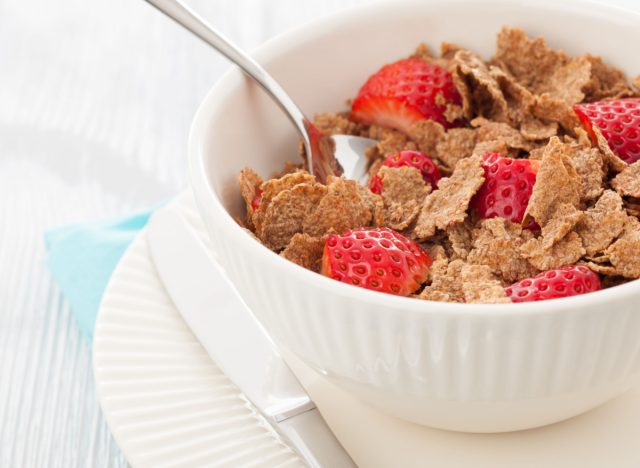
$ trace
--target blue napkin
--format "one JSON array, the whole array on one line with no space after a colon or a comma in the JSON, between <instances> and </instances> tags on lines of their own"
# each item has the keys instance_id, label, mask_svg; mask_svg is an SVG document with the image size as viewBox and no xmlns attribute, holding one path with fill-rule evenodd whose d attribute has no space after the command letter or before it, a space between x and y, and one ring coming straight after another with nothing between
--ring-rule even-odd
<instances>
[{"instance_id":1,"label":"blue napkin","mask_svg":"<svg viewBox=\"0 0 640 468\"><path fill-rule=\"evenodd\" d=\"M91 344L96 318L101 300L112 273L123 254L142 228L147 224L152 211L148 211L115 221L81 224L58 228L45 233L45 243L48 254L46 263L65 297L69 302L72 313L75 317L84 336Z\"/></svg>"}]
</instances>

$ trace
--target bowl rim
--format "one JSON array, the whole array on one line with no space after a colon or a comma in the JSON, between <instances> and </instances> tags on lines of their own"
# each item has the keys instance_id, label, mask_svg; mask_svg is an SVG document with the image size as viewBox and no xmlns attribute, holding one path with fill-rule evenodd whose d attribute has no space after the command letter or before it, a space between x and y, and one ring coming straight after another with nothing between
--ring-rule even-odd
<instances>
[{"instance_id":1,"label":"bowl rim","mask_svg":"<svg viewBox=\"0 0 640 468\"><path fill-rule=\"evenodd\" d=\"M236 66L222 76L210 89L196 111L191 126L188 139L188 164L189 178L198 207L202 213L213 209L222 235L233 237L247 255L259 259L259 263L289 275L296 275L301 280L328 293L346 297L351 300L385 307L389 313L411 313L419 315L443 315L449 317L493 317L543 315L569 312L578 313L599 305L605 305L613 299L630 301L634 297L640 298L640 279L593 293L543 301L500 304L473 304L427 301L409 297L397 296L354 286L343 283L306 269L280 256L257 241L240 226L225 208L206 175L204 143L207 135L209 119L215 115L224 97L235 88L240 81L247 79ZM345 24L370 15L378 15L386 10L415 5L430 6L461 4L469 4L471 0L401 0L397 2L383 1L365 5L357 5L297 26L273 37L257 48L252 55L262 64L284 55L295 44L311 41L324 34L324 30ZM640 20L640 12L631 10L619 5L611 5L592 0L565 0L560 5L554 0L541 0L536 2L501 0L487 0L484 2L497 7L506 4L534 10L559 9L584 13L586 6L605 21L623 16L629 21L629 14Z\"/></svg>"}]
</instances>

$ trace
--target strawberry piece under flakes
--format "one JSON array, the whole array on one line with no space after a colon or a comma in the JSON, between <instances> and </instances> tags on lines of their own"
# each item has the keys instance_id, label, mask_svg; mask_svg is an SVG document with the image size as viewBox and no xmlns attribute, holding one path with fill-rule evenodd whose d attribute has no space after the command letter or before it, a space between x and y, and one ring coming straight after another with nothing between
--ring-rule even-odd
<instances>
[{"instance_id":1,"label":"strawberry piece under flakes","mask_svg":"<svg viewBox=\"0 0 640 468\"><path fill-rule=\"evenodd\" d=\"M472 206L480 217L487 219L495 217L501 217L516 223L521 223L530 199L536 179L536 175L539 167L539 161L503 157L496 153L486 153L483 158L482 166L485 172L485 181L472 201ZM536 226L531 224L530 229Z\"/></svg>"},{"instance_id":2,"label":"strawberry piece under flakes","mask_svg":"<svg viewBox=\"0 0 640 468\"><path fill-rule=\"evenodd\" d=\"M546 271L539 274L532 278L524 279L505 289L507 296L511 298L512 302L527 302L545 300L566 297L583 294L596 291L601 289L601 282L599 276L586 266L580 265L574 265L552 270Z\"/></svg>"},{"instance_id":3,"label":"strawberry piece under flakes","mask_svg":"<svg viewBox=\"0 0 640 468\"><path fill-rule=\"evenodd\" d=\"M418 151L406 150L389 156L383 161L382 166L395 168L402 167L413 167L419 170L426 184L430 185L432 190L437 189L437 183L440 179L441 175L437 167L428 155ZM370 190L375 193L381 194L384 189L380 176L377 174L371 178L369 185Z\"/></svg>"},{"instance_id":4,"label":"strawberry piece under flakes","mask_svg":"<svg viewBox=\"0 0 640 468\"><path fill-rule=\"evenodd\" d=\"M584 128L590 135L594 143L597 143L597 137L594 131L594 126L598 129L613 153L630 165L640 159L640 98L625 98L627 99L608 100L589 103L582 103L574 106L574 110L578 116Z\"/></svg>"}]
</instances>

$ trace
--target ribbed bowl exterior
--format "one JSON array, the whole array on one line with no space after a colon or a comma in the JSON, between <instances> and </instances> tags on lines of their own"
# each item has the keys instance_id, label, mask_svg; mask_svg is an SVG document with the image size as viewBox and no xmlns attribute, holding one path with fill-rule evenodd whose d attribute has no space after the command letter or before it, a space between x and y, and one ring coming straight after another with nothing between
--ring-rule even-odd
<instances>
[{"instance_id":1,"label":"ribbed bowl exterior","mask_svg":"<svg viewBox=\"0 0 640 468\"><path fill-rule=\"evenodd\" d=\"M640 370L640 314L636 305L627 300L609 301L606 311L598 307L554 313L546 303L539 303L540 313L489 316L480 313L476 316L447 315L438 310L439 304L425 302L423 314L358 300L339 293L329 294L301 279L301 275L284 271L265 274L273 265L259 265L226 236L214 227L219 221L209 218L208 223L221 263L232 281L257 318L277 342L340 385L383 410L419 423L455 430L490 432L524 429L563 420L591 408L628 388ZM434 414L439 404L450 414Z\"/></svg>"},{"instance_id":2,"label":"ribbed bowl exterior","mask_svg":"<svg viewBox=\"0 0 640 468\"><path fill-rule=\"evenodd\" d=\"M640 283L636 282L581 297L517 305L487 305L447 304L399 298L340 284L291 264L257 243L233 220L244 212L235 177L246 164L267 175L280 166L296 143L290 124L269 100L234 69L214 87L201 106L192 126L189 153L191 182L199 208L224 269L257 318L278 343L352 393L389 413L424 424L463 431L493 432L530 428L565 419L598 405L627 389L639 374L640 326ZM279 37L262 47L255 55L307 111L339 110L345 97L353 94L372 71L411 50L421 39L435 46L441 39L467 46L487 57L493 52L495 33L505 24L519 26L576 55L586 51L605 54L610 62L633 71L640 68L640 56L629 52L629 44L638 43L637 13L579 0L526 2L503 0L427 0L386 3L340 14ZM309 92L310 83L322 83L322 92ZM389 28L389 24L402 24L403 28Z\"/></svg>"}]
</instances>

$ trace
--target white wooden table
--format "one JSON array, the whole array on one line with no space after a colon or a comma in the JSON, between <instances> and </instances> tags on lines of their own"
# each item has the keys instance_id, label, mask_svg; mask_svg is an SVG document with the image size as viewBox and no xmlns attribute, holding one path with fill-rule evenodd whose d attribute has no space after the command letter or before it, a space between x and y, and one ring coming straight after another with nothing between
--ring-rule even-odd
<instances>
[{"instance_id":1,"label":"white wooden table","mask_svg":"<svg viewBox=\"0 0 640 468\"><path fill-rule=\"evenodd\" d=\"M44 265L43 231L62 224L125 215L167 199L185 187L185 148L190 120L204 94L229 65L222 59L141 0L0 0L0 467L22 468L55 467L121 467L127 464L110 436L95 398L90 352ZM240 45L249 50L275 34L306 21L350 5L366 3L372 0L191 0L193 6ZM632 6L635 0L617 0Z\"/></svg>"},{"instance_id":2,"label":"white wooden table","mask_svg":"<svg viewBox=\"0 0 640 468\"><path fill-rule=\"evenodd\" d=\"M110 435L96 401L91 366L91 354L45 266L43 231L63 224L125 215L167 199L185 186L185 150L190 120L205 92L230 65L141 0L88 1L84 0L0 0L0 466L10 468L64 467L121 467L127 464ZM208 0L190 1L197 10L245 49L250 50L273 35L321 15L368 0Z\"/></svg>"}]
</instances>

